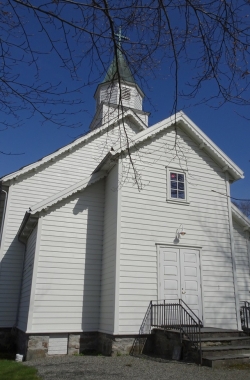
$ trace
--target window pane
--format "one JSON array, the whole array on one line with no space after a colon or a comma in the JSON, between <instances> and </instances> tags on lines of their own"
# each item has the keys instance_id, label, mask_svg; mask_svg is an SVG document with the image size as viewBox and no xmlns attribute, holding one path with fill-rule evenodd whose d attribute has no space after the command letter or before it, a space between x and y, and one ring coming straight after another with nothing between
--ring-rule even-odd
<instances>
[{"instance_id":1,"label":"window pane","mask_svg":"<svg viewBox=\"0 0 250 380\"><path fill-rule=\"evenodd\" d=\"M178 174L178 181L183 182L184 182L184 174Z\"/></svg>"},{"instance_id":2,"label":"window pane","mask_svg":"<svg viewBox=\"0 0 250 380\"><path fill-rule=\"evenodd\" d=\"M177 189L177 182L173 181L171 181L171 189Z\"/></svg>"},{"instance_id":3,"label":"window pane","mask_svg":"<svg viewBox=\"0 0 250 380\"><path fill-rule=\"evenodd\" d=\"M171 197L173 198L177 198L177 190L172 190L171 188Z\"/></svg>"},{"instance_id":4,"label":"window pane","mask_svg":"<svg viewBox=\"0 0 250 380\"><path fill-rule=\"evenodd\" d=\"M180 190L184 190L184 183L179 182L178 185L178 189Z\"/></svg>"},{"instance_id":5,"label":"window pane","mask_svg":"<svg viewBox=\"0 0 250 380\"><path fill-rule=\"evenodd\" d=\"M175 173L171 172L170 174L171 180L176 180L177 178L177 173Z\"/></svg>"},{"instance_id":6,"label":"window pane","mask_svg":"<svg viewBox=\"0 0 250 380\"><path fill-rule=\"evenodd\" d=\"M178 198L183 199L185 199L185 192L183 191L179 191L178 194Z\"/></svg>"}]
</instances>

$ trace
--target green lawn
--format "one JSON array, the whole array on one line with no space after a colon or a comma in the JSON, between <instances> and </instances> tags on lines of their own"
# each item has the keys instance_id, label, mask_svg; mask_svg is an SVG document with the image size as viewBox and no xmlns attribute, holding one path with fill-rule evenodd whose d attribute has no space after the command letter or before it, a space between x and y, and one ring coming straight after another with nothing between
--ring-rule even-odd
<instances>
[{"instance_id":1,"label":"green lawn","mask_svg":"<svg viewBox=\"0 0 250 380\"><path fill-rule=\"evenodd\" d=\"M38 380L42 379L37 376L37 370L34 368L28 367L22 364L23 363L18 363L14 361L6 360L0 360L0 379L3 380Z\"/></svg>"}]
</instances>

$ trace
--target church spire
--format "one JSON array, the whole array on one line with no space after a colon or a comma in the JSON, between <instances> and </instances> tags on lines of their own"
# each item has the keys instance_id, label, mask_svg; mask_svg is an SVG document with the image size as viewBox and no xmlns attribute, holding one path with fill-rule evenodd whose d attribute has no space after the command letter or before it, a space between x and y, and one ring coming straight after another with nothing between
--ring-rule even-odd
<instances>
[{"instance_id":1,"label":"church spire","mask_svg":"<svg viewBox=\"0 0 250 380\"><path fill-rule=\"evenodd\" d=\"M121 44L122 40L130 40L127 37L122 35L121 27L119 27L119 32L114 35L118 38L116 51L117 53L112 62L102 83L109 82L116 80L120 77L120 80L123 81L132 83L136 83L134 79L130 69L122 53L121 48Z\"/></svg>"},{"instance_id":2,"label":"church spire","mask_svg":"<svg viewBox=\"0 0 250 380\"><path fill-rule=\"evenodd\" d=\"M135 81L128 64L121 50L121 44L122 40L128 40L128 38L122 35L120 27L119 29L119 33L115 34L118 38L115 57L110 65L103 82L98 85L95 95L96 103L96 114L90 126L90 129L94 129L102 125L107 122L114 122L115 118L120 114L119 108L123 111L127 109L132 109L142 120L147 125L148 121L148 113L142 110L142 104L144 96L142 91Z\"/></svg>"},{"instance_id":3,"label":"church spire","mask_svg":"<svg viewBox=\"0 0 250 380\"><path fill-rule=\"evenodd\" d=\"M115 56L102 83L110 82L116 80L118 80L118 77L120 77L120 80L123 81L132 83L136 84L130 69L122 53L118 49L118 53L116 58ZM118 75L119 72L119 76Z\"/></svg>"}]
</instances>

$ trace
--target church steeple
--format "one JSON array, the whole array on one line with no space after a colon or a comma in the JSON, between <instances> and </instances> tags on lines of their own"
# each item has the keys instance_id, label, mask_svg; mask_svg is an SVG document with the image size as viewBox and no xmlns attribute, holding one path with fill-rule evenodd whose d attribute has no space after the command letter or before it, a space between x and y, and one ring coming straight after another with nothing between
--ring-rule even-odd
<instances>
[{"instance_id":1,"label":"church steeple","mask_svg":"<svg viewBox=\"0 0 250 380\"><path fill-rule=\"evenodd\" d=\"M122 40L129 40L128 38L122 35L121 31L121 27L119 27L119 33L115 34L116 37L118 37L117 47L116 54L112 62L102 83L109 82L120 79L121 81L130 82L135 84L135 81L132 74L130 69L121 51L121 44Z\"/></svg>"},{"instance_id":2,"label":"church steeple","mask_svg":"<svg viewBox=\"0 0 250 380\"><path fill-rule=\"evenodd\" d=\"M115 80L119 80L120 79L122 81L131 83L136 84L136 83L129 67L123 55L119 49L117 52L117 56L115 56L102 83L111 82Z\"/></svg>"},{"instance_id":3,"label":"church steeple","mask_svg":"<svg viewBox=\"0 0 250 380\"><path fill-rule=\"evenodd\" d=\"M107 122L114 122L115 113L117 114L119 108L125 110L129 108L133 110L147 126L148 120L148 113L142 111L142 104L144 96L143 92L136 83L131 71L125 58L121 51L121 39L128 39L121 35L121 29L119 29L119 34L115 34L118 38L118 45L117 52L114 57L104 78L103 82L98 85L95 95L96 103L96 114L91 124L90 129L94 129Z\"/></svg>"}]
</instances>

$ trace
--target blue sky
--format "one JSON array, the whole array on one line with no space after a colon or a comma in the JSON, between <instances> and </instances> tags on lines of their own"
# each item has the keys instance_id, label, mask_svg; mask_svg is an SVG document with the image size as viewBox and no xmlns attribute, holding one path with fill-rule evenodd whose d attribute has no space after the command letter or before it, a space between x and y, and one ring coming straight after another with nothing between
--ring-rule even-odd
<instances>
[{"instance_id":1,"label":"blue sky","mask_svg":"<svg viewBox=\"0 0 250 380\"><path fill-rule=\"evenodd\" d=\"M72 80L66 70L61 68L61 64L53 53L39 56L39 68L42 80L55 83L62 82L62 88L73 88L84 85L81 91L70 95L69 99L80 99L84 102L78 106L71 106L71 114L66 117L69 126L75 123L80 123L78 128L63 127L59 128L50 122L43 124L40 115L31 116L28 110L22 111L23 125L17 128L9 127L0 131L0 150L13 155L0 154L0 176L7 174L33 162L67 144L87 131L95 112L95 101L93 97L97 84L103 79L104 71L100 75L98 62L84 61L79 71L77 80ZM194 99L179 99L178 110L183 110L221 149L244 171L245 179L238 181L232 185L231 190L232 196L236 198L250 198L250 121L240 115L249 116L248 106L241 107L233 104L227 104L217 109L213 108L207 104L200 104L203 97L213 95L215 91L213 83L208 82L202 87L199 95ZM165 62L155 70L155 76L149 76L145 73L139 73L144 77L143 90L146 96L143 110L151 112L149 122L150 126L170 115L172 110L174 95L173 96L174 83L169 62ZM180 70L179 87L180 91L186 89L187 80L196 74L192 68L183 63ZM13 69L17 73L28 83L32 83L33 73L32 69L18 62ZM31 22L29 28L34 31L34 43L46 51L46 44L42 38L35 29ZM59 105L54 107L46 105L59 114L64 108ZM111 63L113 53L111 53L104 58ZM77 54L82 54L84 47L78 47ZM95 84L89 84L88 76L91 70L91 81ZM217 106L215 97L212 106ZM3 121L4 115L0 114Z\"/></svg>"}]
</instances>

